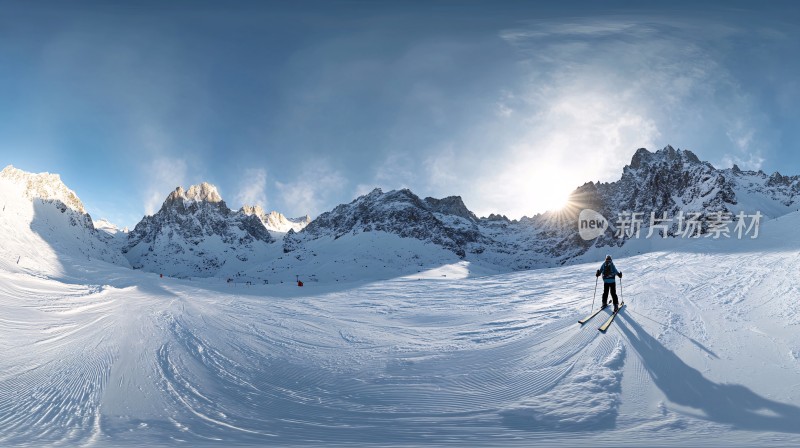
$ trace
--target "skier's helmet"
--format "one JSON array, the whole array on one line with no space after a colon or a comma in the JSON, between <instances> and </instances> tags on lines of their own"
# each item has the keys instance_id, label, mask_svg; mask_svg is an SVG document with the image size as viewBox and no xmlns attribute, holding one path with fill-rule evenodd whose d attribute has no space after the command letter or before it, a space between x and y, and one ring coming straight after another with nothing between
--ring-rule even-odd
<instances>
[{"instance_id":1,"label":"skier's helmet","mask_svg":"<svg viewBox=\"0 0 800 448\"><path fill-rule=\"evenodd\" d=\"M608 255L606 255L605 259L607 260L611 260L612 258L610 254Z\"/></svg>"}]
</instances>

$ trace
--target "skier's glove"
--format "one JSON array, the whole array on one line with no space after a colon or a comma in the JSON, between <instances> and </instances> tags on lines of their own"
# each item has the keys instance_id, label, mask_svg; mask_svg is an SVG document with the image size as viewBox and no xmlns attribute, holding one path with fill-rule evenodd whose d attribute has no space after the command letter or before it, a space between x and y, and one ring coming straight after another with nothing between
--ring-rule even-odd
<instances>
[{"instance_id":1,"label":"skier's glove","mask_svg":"<svg viewBox=\"0 0 800 448\"><path fill-rule=\"evenodd\" d=\"M622 272L619 272L618 275L621 279L622 277Z\"/></svg>"},{"instance_id":2,"label":"skier's glove","mask_svg":"<svg viewBox=\"0 0 800 448\"><path fill-rule=\"evenodd\" d=\"M596 277L599 277L600 275L600 270L597 270L596 273Z\"/></svg>"}]
</instances>

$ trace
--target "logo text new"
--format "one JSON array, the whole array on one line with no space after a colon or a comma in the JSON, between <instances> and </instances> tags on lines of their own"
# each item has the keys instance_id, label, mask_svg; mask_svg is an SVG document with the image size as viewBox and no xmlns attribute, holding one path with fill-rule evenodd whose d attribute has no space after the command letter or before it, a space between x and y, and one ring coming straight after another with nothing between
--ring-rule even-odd
<instances>
[{"instance_id":1,"label":"logo text new","mask_svg":"<svg viewBox=\"0 0 800 448\"><path fill-rule=\"evenodd\" d=\"M589 220L580 220L580 229L604 229L607 224L606 220L587 219Z\"/></svg>"}]
</instances>

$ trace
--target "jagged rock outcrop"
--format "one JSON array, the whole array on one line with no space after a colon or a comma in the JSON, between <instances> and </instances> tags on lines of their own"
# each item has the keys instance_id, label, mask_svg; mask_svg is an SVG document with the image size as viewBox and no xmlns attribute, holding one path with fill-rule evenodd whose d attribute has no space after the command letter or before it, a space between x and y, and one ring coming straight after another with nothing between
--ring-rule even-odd
<instances>
[{"instance_id":1,"label":"jagged rock outcrop","mask_svg":"<svg viewBox=\"0 0 800 448\"><path fill-rule=\"evenodd\" d=\"M427 198L423 200L408 190L383 192L379 189L321 215L300 232L289 232L284 241L284 252L291 252L303 247L304 242L326 237L332 238L372 231L382 231L435 244L453 251L463 258L486 261L506 268L519 269L563 264L583 255L591 246L624 246L627 237L617 238L611 230L595 240L585 241L577 233L577 218L582 209L592 209L607 217L612 223L623 213L637 213L646 234L651 212L657 217L698 214L700 222L706 222L715 212L727 212L733 215L741 211L750 214L758 211L767 217L779 216L795 209L799 188L798 176L767 175L762 172L744 171L738 168L718 169L699 159L693 152L668 146L654 153L642 148L636 150L618 181L602 183L588 182L574 191L566 208L516 220L497 215L478 219L464 204L460 197L454 196L442 199ZM678 223L673 223L668 235L676 236Z\"/></svg>"},{"instance_id":2,"label":"jagged rock outcrop","mask_svg":"<svg viewBox=\"0 0 800 448\"><path fill-rule=\"evenodd\" d=\"M169 194L157 214L143 218L128 235L128 242L122 250L133 267L175 276L215 276L227 265L226 273L253 259L262 258L267 245L276 242L257 216L231 211L212 184L203 183L184 190L180 186Z\"/></svg>"},{"instance_id":3,"label":"jagged rock outcrop","mask_svg":"<svg viewBox=\"0 0 800 448\"><path fill-rule=\"evenodd\" d=\"M470 251L481 251L481 245L486 239L480 232L475 215L467 209L459 197L451 197L440 200L431 198L423 200L407 189L385 192L377 188L368 194L360 197L348 204L339 205L331 211L322 214L310 223L301 232L289 232L284 241L284 250L289 253L305 241L327 237L336 239L346 234L355 234L376 231L391 233L406 238L413 238L441 246L463 257Z\"/></svg>"},{"instance_id":4,"label":"jagged rock outcrop","mask_svg":"<svg viewBox=\"0 0 800 448\"><path fill-rule=\"evenodd\" d=\"M588 182L572 191L568 207L515 220L496 214L479 219L458 196L422 199L407 189L384 192L380 188L310 220L308 216L292 220L277 212L267 213L259 206L246 206L231 212L214 185L204 183L171 191L156 214L144 217L131 232L97 232L76 195L62 184L58 175L33 175L8 167L0 173L0 177L21 186L21 195L66 217L71 225L95 236L85 241L108 241L112 236L133 267L174 276L226 276L248 271L265 279L277 272L291 272L299 262L307 269L328 269L332 273L348 262L361 270L360 257L370 258L385 268L395 262L425 266L425 256L438 261L456 259L489 263L503 269L524 269L558 265L578 260L593 247L623 246L632 236L619 237L612 231L618 217L625 213L638 213L642 235L646 233L652 212L656 217L697 214L702 231L716 213L760 213L767 220L799 209L800 177L743 170L735 165L729 169L718 169L689 151L668 147L652 152L644 148L637 149L617 182ZM577 231L578 217L582 209L593 209L609 219L612 229L592 240L583 240ZM671 223L666 236L680 236L676 222ZM412 245L402 238L417 240ZM372 258L369 253L383 254Z\"/></svg>"},{"instance_id":5,"label":"jagged rock outcrop","mask_svg":"<svg viewBox=\"0 0 800 448\"><path fill-rule=\"evenodd\" d=\"M39 199L45 201L59 201L67 207L83 215L88 215L82 203L75 193L64 184L58 174L44 173L35 174L24 171L9 165L0 172L0 177L16 182L24 185L24 195L29 199Z\"/></svg>"},{"instance_id":6,"label":"jagged rock outcrop","mask_svg":"<svg viewBox=\"0 0 800 448\"><path fill-rule=\"evenodd\" d=\"M570 197L570 204L566 210L547 212L519 222L529 227L527 242L533 244L532 239L540 239L544 235L552 238L547 244L553 247L549 251L560 258L562 262L582 253L591 246L624 245L624 239L616 238L611 231L591 242L581 240L575 231L578 215L583 208L597 211L613 222L623 213L640 213L643 229L649 228L651 216L674 218L680 213L686 216L697 214L698 221L702 222L701 231L705 231L706 224L717 212L735 215L740 212L751 214L758 212L767 217L776 217L795 210L800 189L800 176L784 176L778 173L768 176L760 171L743 171L736 165L729 169L717 169L709 163L701 160L692 152L668 146L653 153L641 147L634 154L629 165L624 168L620 180L607 183L588 182L575 190ZM668 236L680 234L677 222L671 222Z\"/></svg>"}]
</instances>

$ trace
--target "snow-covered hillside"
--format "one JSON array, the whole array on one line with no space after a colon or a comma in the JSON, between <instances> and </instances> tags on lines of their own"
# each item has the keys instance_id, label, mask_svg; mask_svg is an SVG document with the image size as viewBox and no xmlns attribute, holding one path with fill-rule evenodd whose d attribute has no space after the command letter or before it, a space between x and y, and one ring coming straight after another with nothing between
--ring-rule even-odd
<instances>
[{"instance_id":1,"label":"snow-covered hillside","mask_svg":"<svg viewBox=\"0 0 800 448\"><path fill-rule=\"evenodd\" d=\"M179 280L86 259L75 259L69 275L37 276L44 269L14 270L3 264L0 274L0 445L150 446L184 444L195 446L266 445L517 446L794 446L800 443L800 387L800 314L796 274L800 268L800 214L793 213L765 223L758 239L659 240L664 248L625 258L611 251L624 275L620 291L627 306L605 335L596 330L607 312L582 327L575 322L600 303L592 300L597 263L459 279L429 275L351 283L229 285L217 279ZM456 261L437 272L457 272L464 261L445 249Z\"/></svg>"},{"instance_id":2,"label":"snow-covered hillside","mask_svg":"<svg viewBox=\"0 0 800 448\"><path fill-rule=\"evenodd\" d=\"M72 259L96 259L125 266L130 266L118 250L111 244L109 236L96 230L82 203L75 193L65 186L58 175L48 173L32 174L7 166L0 174L0 229L2 229L1 264L6 269L14 271L43 272L55 272L62 271L65 263Z\"/></svg>"}]
</instances>

